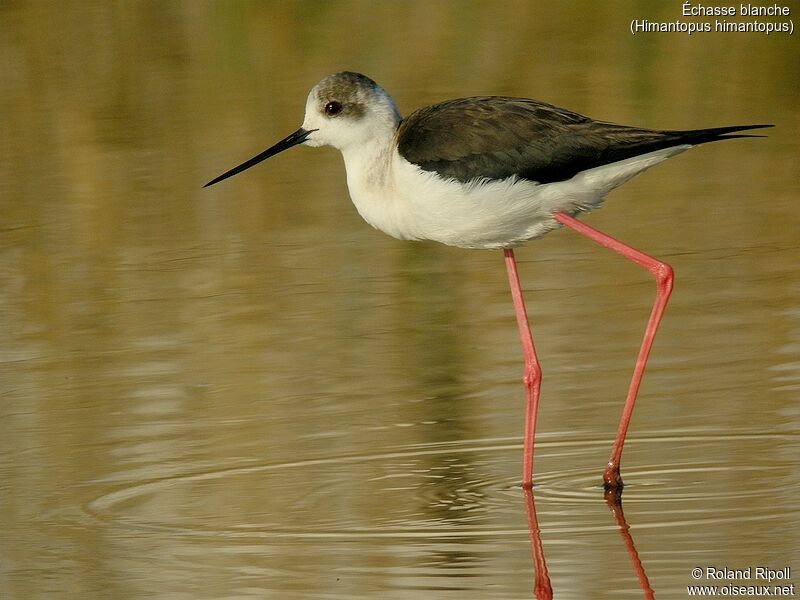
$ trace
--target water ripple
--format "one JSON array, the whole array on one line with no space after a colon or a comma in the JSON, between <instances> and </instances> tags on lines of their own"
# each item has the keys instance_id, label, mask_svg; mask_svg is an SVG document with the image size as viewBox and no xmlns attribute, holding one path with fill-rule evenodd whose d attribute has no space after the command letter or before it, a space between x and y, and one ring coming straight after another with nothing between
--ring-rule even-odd
<instances>
[{"instance_id":1,"label":"water ripple","mask_svg":"<svg viewBox=\"0 0 800 600\"><path fill-rule=\"evenodd\" d=\"M193 472L126 485L88 501L84 508L91 517L127 527L167 530L184 535L214 535L278 539L424 538L428 539L521 536L528 534L523 524L513 520L520 510L521 491L516 479L497 475L497 466L519 452L520 444L510 437L417 444L382 453L335 456L270 464L258 464ZM731 466L703 459L704 452L696 452L700 459L668 464L634 464L623 472L628 482L624 497L625 504L640 508L639 528L672 527L747 520L767 520L786 516L788 508L742 514L731 501L762 496L766 482L772 482L772 493L780 493L782 465ZM597 469L573 469L537 472L535 494L543 509L543 531L586 533L614 528L590 518L591 507L603 499ZM796 435L784 433L694 431L690 434L671 432L630 441L628 453L651 445L668 449L677 444L694 447L758 444L767 441L796 441ZM602 455L609 441L561 433L542 440L537 447L537 464L541 469L556 458L587 453ZM334 512L335 518L321 508L337 498L356 506L367 495L373 504L375 495L382 496L384 510L365 519L358 510ZM280 498L283 518L274 516L268 507L258 510L236 506L237 499L246 495ZM296 472L309 469L321 473L321 485L295 491ZM718 483L729 477L742 477L755 483L739 487ZM285 522L286 506L296 515L294 523ZM229 509L220 511L217 503L230 496Z\"/></svg>"}]
</instances>

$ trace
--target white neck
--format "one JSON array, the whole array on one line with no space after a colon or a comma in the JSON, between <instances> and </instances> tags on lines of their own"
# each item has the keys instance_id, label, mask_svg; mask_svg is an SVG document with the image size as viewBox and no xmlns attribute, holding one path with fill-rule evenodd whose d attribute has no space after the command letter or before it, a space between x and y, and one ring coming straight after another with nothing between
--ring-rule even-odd
<instances>
[{"instance_id":1,"label":"white neck","mask_svg":"<svg viewBox=\"0 0 800 600\"><path fill-rule=\"evenodd\" d=\"M348 184L352 194L354 182L358 187L383 187L387 184L391 163L391 159L394 148L393 135L381 138L373 138L362 144L352 146L342 151L347 173Z\"/></svg>"},{"instance_id":2,"label":"white neck","mask_svg":"<svg viewBox=\"0 0 800 600\"><path fill-rule=\"evenodd\" d=\"M360 146L348 148L342 151L346 167L348 187L352 201L362 218L374 227L392 236L402 238L406 237L395 230L394 223L397 217L396 212L404 208L397 203L393 171L394 165L395 146L393 136L380 139L373 139Z\"/></svg>"}]
</instances>

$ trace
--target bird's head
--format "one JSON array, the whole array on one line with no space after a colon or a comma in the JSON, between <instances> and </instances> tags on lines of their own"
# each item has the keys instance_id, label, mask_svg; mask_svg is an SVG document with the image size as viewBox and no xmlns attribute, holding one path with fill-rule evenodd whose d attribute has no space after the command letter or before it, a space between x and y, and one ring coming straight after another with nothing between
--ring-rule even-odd
<instances>
[{"instance_id":1,"label":"bird's head","mask_svg":"<svg viewBox=\"0 0 800 600\"><path fill-rule=\"evenodd\" d=\"M401 117L391 97L373 80L358 73L343 71L326 77L311 89L307 99L304 121L301 128L258 155L207 183L207 187L243 171L293 146L301 144L314 147L329 145L342 151L362 146L372 140L385 140L393 136L400 122Z\"/></svg>"}]
</instances>

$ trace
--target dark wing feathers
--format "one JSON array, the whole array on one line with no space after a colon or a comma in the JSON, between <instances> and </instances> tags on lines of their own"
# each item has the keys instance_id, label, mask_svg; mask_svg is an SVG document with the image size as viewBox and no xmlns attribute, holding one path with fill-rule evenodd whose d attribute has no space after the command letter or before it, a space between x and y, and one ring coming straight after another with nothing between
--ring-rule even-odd
<instances>
[{"instance_id":1,"label":"dark wing feathers","mask_svg":"<svg viewBox=\"0 0 800 600\"><path fill-rule=\"evenodd\" d=\"M596 121L584 116L555 106L526 99L503 97L475 97L449 101L418 110L402 121L398 130L398 150L405 159L425 170L464 182L477 178L504 179L513 175L536 182L545 183L569 179L578 172L668 147L685 144L697 144L724 139L748 136L724 134L771 125L738 126L686 131L664 131L643 129Z\"/></svg>"}]
</instances>

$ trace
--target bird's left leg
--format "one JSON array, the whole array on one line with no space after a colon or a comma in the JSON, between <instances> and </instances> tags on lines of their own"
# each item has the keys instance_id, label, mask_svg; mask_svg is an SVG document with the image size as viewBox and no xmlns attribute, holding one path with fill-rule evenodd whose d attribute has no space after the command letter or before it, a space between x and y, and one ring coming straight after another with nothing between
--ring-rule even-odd
<instances>
[{"instance_id":1,"label":"bird's left leg","mask_svg":"<svg viewBox=\"0 0 800 600\"><path fill-rule=\"evenodd\" d=\"M656 282L656 295L634 370L613 448L603 476L605 489L618 492L622 489L623 483L620 473L620 464L622 451L637 395L651 348L673 286L673 269L667 264L621 242L610 236L591 227L564 213L555 213L554 218L560 223L574 230L601 245L614 251L651 272Z\"/></svg>"},{"instance_id":2,"label":"bird's left leg","mask_svg":"<svg viewBox=\"0 0 800 600\"><path fill-rule=\"evenodd\" d=\"M521 289L513 250L508 248L504 250L505 260L512 296L518 328L523 349L524 363L523 379L526 395L523 459L522 488L527 489L532 489L533 458L536 421L542 375L535 349Z\"/></svg>"}]
</instances>

